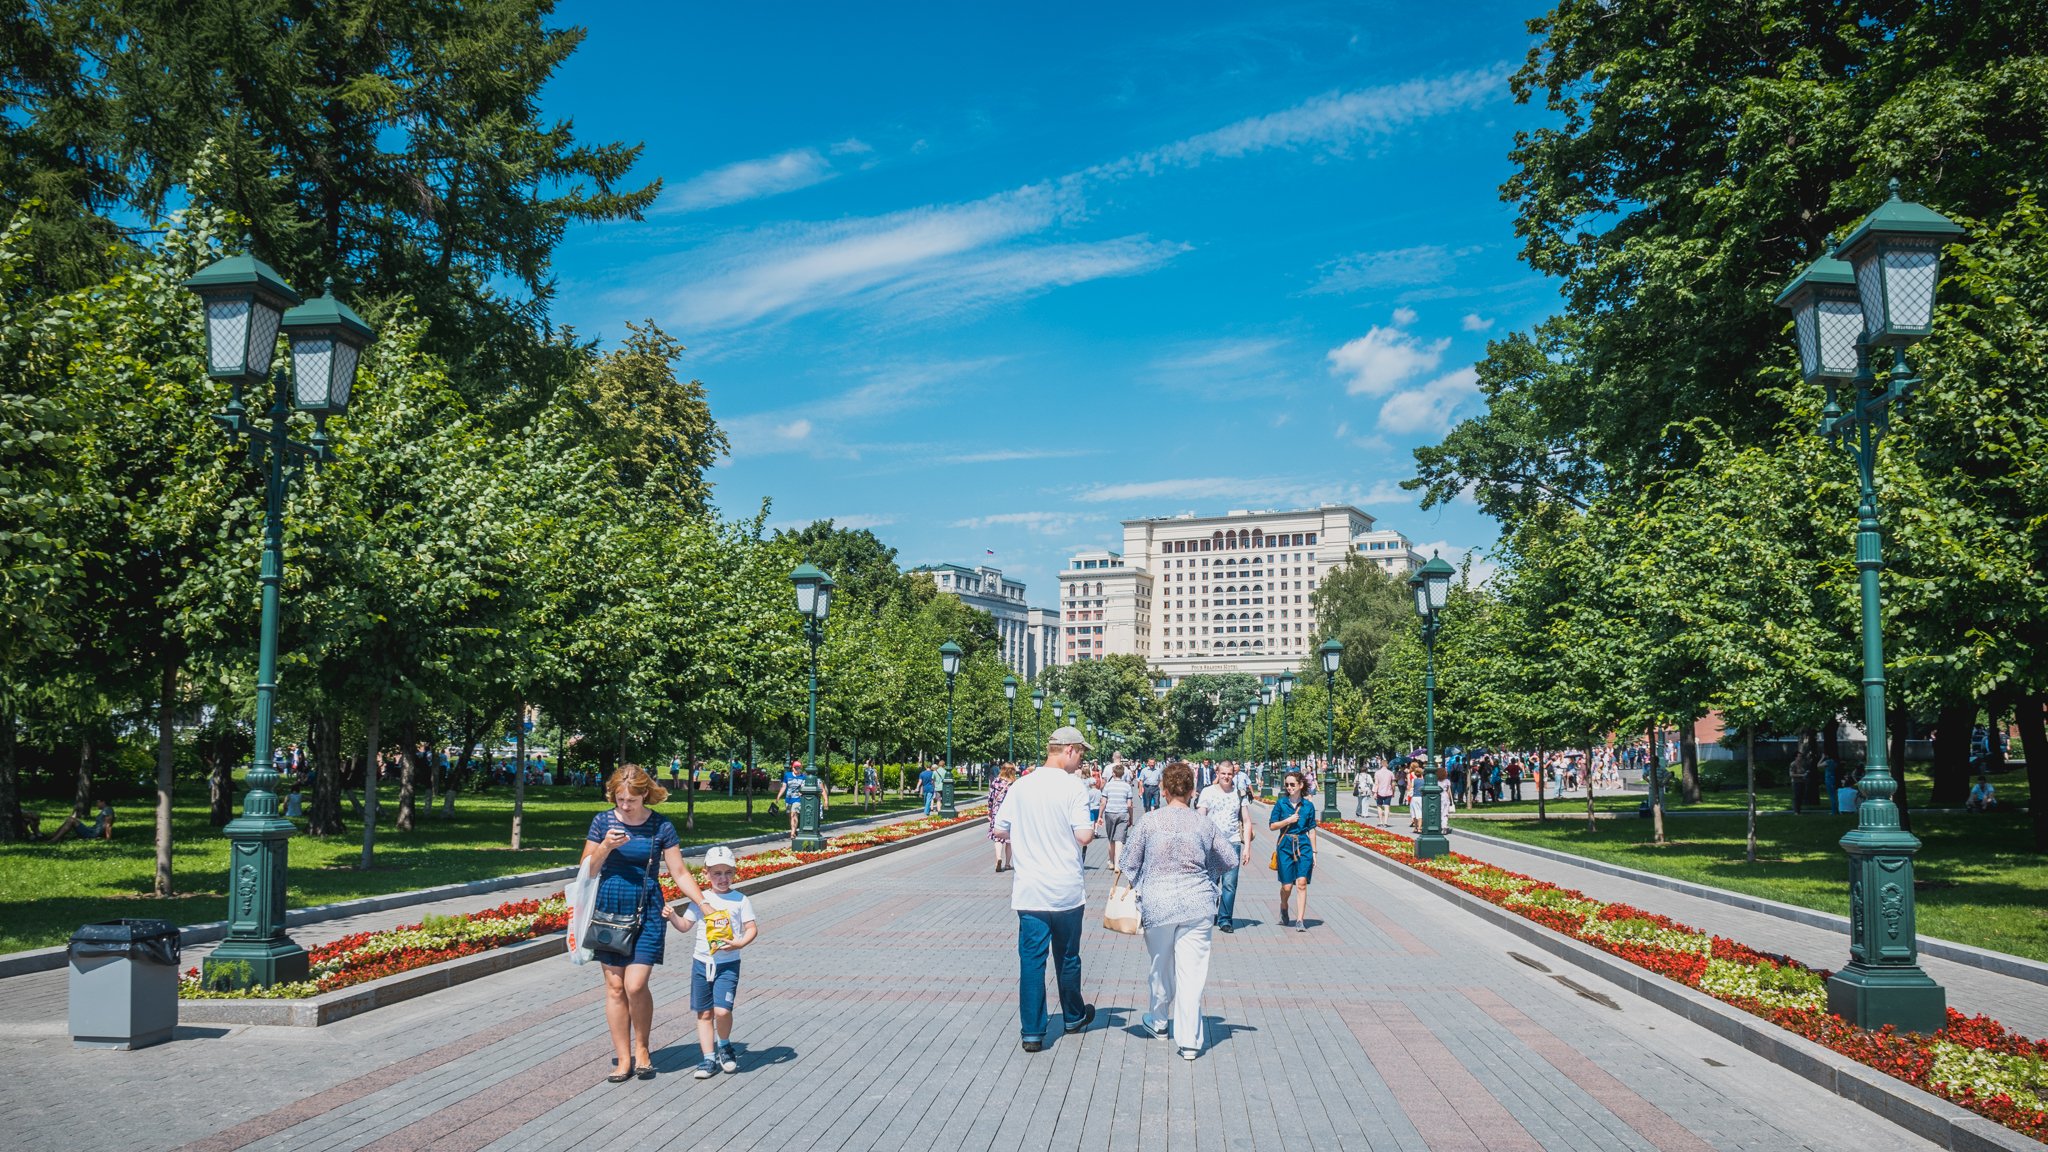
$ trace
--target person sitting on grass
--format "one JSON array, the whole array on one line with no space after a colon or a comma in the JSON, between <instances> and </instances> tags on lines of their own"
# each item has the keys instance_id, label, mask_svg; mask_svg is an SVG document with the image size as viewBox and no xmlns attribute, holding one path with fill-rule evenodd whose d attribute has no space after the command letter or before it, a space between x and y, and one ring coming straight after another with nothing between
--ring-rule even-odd
<instances>
[{"instance_id":1,"label":"person sitting on grass","mask_svg":"<svg viewBox=\"0 0 2048 1152\"><path fill-rule=\"evenodd\" d=\"M1987 812L1995 809L1998 803L1995 797L1995 788L1989 781L1987 776L1980 774L1976 783L1972 788L1966 801L1966 810L1973 812Z\"/></svg>"},{"instance_id":2,"label":"person sitting on grass","mask_svg":"<svg viewBox=\"0 0 2048 1152\"><path fill-rule=\"evenodd\" d=\"M738 1065L731 1038L740 969L739 951L756 940L759 924L749 898L732 887L736 872L736 856L730 847L720 845L706 851L705 867L709 885L702 907L682 900L664 907L664 915L673 926L695 937L691 983L691 1006L696 1015L698 1036L703 1058L693 1073L694 1079L707 1079L719 1072L736 1073Z\"/></svg>"}]
</instances>

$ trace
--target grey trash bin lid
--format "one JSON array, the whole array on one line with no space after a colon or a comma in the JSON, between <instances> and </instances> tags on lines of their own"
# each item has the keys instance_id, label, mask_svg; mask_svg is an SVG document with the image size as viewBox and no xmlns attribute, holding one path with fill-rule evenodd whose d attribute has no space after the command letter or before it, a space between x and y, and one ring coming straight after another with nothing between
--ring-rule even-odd
<instances>
[{"instance_id":1,"label":"grey trash bin lid","mask_svg":"<svg viewBox=\"0 0 2048 1152\"><path fill-rule=\"evenodd\" d=\"M72 935L67 950L67 960L111 956L126 956L135 961L175 966L180 956L180 937L178 928L168 921L152 919L122 919L82 925Z\"/></svg>"}]
</instances>

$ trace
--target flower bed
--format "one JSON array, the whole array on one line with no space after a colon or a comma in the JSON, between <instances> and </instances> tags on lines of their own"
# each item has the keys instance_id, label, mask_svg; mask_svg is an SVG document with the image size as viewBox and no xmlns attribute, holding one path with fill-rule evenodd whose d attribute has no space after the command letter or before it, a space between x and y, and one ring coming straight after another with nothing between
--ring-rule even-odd
<instances>
[{"instance_id":1,"label":"flower bed","mask_svg":"<svg viewBox=\"0 0 2048 1152\"><path fill-rule=\"evenodd\" d=\"M1629 905L1599 901L1578 892L1453 853L1430 860L1416 859L1411 841L1349 821L1323 823L1324 830L1519 915L1768 1020L1842 1054L2043 1142L2048 1142L2048 1041L2027 1040L1984 1016L1968 1017L1950 1007L1947 1025L1933 1036L1860 1028L1826 1012L1826 970L1812 969L1786 956L1766 954Z\"/></svg>"},{"instance_id":2,"label":"flower bed","mask_svg":"<svg viewBox=\"0 0 2048 1152\"><path fill-rule=\"evenodd\" d=\"M309 980L246 989L210 988L201 983L200 968L189 968L179 983L181 999L287 999L306 998L566 929L568 907L561 891L543 899L510 902L461 916L427 916L419 923L385 930L353 934L309 949ZM795 853L785 848L740 859L737 874L738 883L827 859L850 854L984 817L979 813L947 819L930 817L862 830L828 840L825 850ZM665 898L680 898L680 889L671 878L662 878ZM702 867L691 869L700 885L707 883Z\"/></svg>"}]
</instances>

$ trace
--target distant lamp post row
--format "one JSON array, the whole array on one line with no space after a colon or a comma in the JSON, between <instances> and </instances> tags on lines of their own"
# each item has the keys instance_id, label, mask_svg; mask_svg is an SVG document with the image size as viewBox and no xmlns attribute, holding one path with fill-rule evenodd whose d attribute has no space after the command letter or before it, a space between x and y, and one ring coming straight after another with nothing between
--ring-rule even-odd
<instances>
[{"instance_id":1,"label":"distant lamp post row","mask_svg":"<svg viewBox=\"0 0 2048 1152\"><path fill-rule=\"evenodd\" d=\"M1434 697L1435 693L1434 648L1442 623L1441 615L1447 603L1449 584L1456 571L1438 556L1434 556L1408 579L1417 613L1421 619L1426 651L1426 758L1420 791L1422 802L1422 826L1414 846L1414 856L1424 859L1436 858L1450 851L1442 821L1442 790L1438 778L1434 725Z\"/></svg>"},{"instance_id":2,"label":"distant lamp post row","mask_svg":"<svg viewBox=\"0 0 2048 1152\"><path fill-rule=\"evenodd\" d=\"M791 579L796 591L797 608L802 619L809 652L809 684L807 726L807 756L805 777L800 788L799 831L791 844L795 851L821 851L827 846L820 830L821 789L817 761L816 720L818 689L818 650L823 638L834 582L826 572L805 562L792 572Z\"/></svg>"},{"instance_id":3,"label":"distant lamp post row","mask_svg":"<svg viewBox=\"0 0 2048 1152\"><path fill-rule=\"evenodd\" d=\"M1338 804L1337 784L1334 763L1334 678L1340 666L1343 647L1342 643L1333 637L1325 641L1317 650L1326 681L1326 746L1323 820L1332 819Z\"/></svg>"},{"instance_id":4,"label":"distant lamp post row","mask_svg":"<svg viewBox=\"0 0 2048 1152\"><path fill-rule=\"evenodd\" d=\"M372 328L333 295L331 281L319 298L305 302L267 265L246 252L216 261L184 282L202 301L208 376L232 382L227 409L214 417L231 437L247 439L249 464L267 469L263 546L259 576L261 608L253 749L242 814L224 828L231 842L227 934L205 961L202 980L210 986L250 987L306 979L309 965L305 952L285 934L288 842L296 826L279 815L272 752L281 585L283 506L289 477L311 463L317 465L332 459L325 428L326 418L345 414L361 354L375 336ZM314 416L315 427L309 442L293 441L288 428L293 409ZM269 384L268 406L253 416L244 406L244 389ZM272 369L279 332L289 340L291 373Z\"/></svg>"},{"instance_id":5,"label":"distant lamp post row","mask_svg":"<svg viewBox=\"0 0 2048 1152\"><path fill-rule=\"evenodd\" d=\"M1829 1011L1868 1029L1891 1024L1904 1031L1932 1033L1945 1024L1945 992L1917 963L1913 858L1921 843L1900 826L1888 746L1880 598L1882 557L1874 478L1878 442L1888 428L1892 405L1906 398L1919 381L1906 359L1906 347L1931 333L1941 248L1963 235L1963 229L1933 209L1900 199L1894 179L1887 202L1864 218L1841 245L1800 273L1775 301L1792 312L1804 378L1826 386L1821 431L1849 454L1859 473L1856 556L1860 580L1864 720L1867 753L1856 826L1840 841L1850 861L1851 942L1849 963L1827 981ZM1879 387L1871 361L1887 347L1893 355L1886 384ZM1846 412L1838 389L1845 381L1854 389Z\"/></svg>"},{"instance_id":6,"label":"distant lamp post row","mask_svg":"<svg viewBox=\"0 0 2048 1152\"><path fill-rule=\"evenodd\" d=\"M949 640L940 645L941 662L946 681L947 693L946 752L945 773L941 783L940 816L950 819L957 815L953 777L953 711L955 680L960 668L963 652L957 644Z\"/></svg>"},{"instance_id":7,"label":"distant lamp post row","mask_svg":"<svg viewBox=\"0 0 2048 1152\"><path fill-rule=\"evenodd\" d=\"M1042 717L1045 704L1045 695L1042 687L1034 687L1031 695L1034 717L1034 764L1039 762L1038 757L1042 756L1044 744L1042 725Z\"/></svg>"},{"instance_id":8,"label":"distant lamp post row","mask_svg":"<svg viewBox=\"0 0 2048 1152\"><path fill-rule=\"evenodd\" d=\"M1013 675L1005 675L1003 681L1003 691L1007 702L1008 718L1008 753L1006 760L1011 763L1015 763L1015 704L1018 688L1018 682Z\"/></svg>"}]
</instances>

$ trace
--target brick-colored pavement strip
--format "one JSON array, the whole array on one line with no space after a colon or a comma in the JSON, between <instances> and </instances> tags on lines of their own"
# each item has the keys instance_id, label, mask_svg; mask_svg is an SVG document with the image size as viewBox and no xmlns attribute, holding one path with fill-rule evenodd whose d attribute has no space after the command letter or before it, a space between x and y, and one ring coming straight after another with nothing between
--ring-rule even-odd
<instances>
[{"instance_id":1,"label":"brick-colored pavement strip","mask_svg":"<svg viewBox=\"0 0 2048 1152\"><path fill-rule=\"evenodd\" d=\"M1622 902L1669 916L1698 929L1729 938L1766 952L1788 955L1814 968L1839 969L1848 961L1848 935L1815 927L1528 853L1495 841L1459 836L1453 828L1450 848L1461 854L1583 892L1596 899ZM2031 1037L2048 1037L2048 999L2040 984L1923 954L1922 963L1928 974L1947 989L1949 1005L1967 1013L1983 1013ZM1406 823L1385 830L1397 835L1407 836ZM1841 913L1847 914L1847 885L1844 881Z\"/></svg>"},{"instance_id":2,"label":"brick-colored pavement strip","mask_svg":"<svg viewBox=\"0 0 2048 1152\"><path fill-rule=\"evenodd\" d=\"M1241 930L1216 937L1207 1002L1209 1049L1193 1064L1137 1030L1147 971L1142 941L1105 932L1092 915L1084 939L1084 990L1099 1008L1094 1027L1030 1055L1019 1050L1009 877L993 875L985 837L971 830L757 897L764 937L746 956L737 1033L742 1072L698 1083L683 938L670 936L670 964L657 972L656 1080L611 1086L596 970L549 960L318 1030L233 1027L131 1054L76 1050L60 1035L0 1031L0 1143L11 1149L538 1149L629 1143L637 1149L860 1150L1306 1149L1925 1149L1933 1146L1620 989L1580 974L1573 979L1616 1005L1596 1003L1507 955L1520 941L1357 859L1322 852L1307 934L1276 928L1277 890L1260 852L1240 892ZM1098 916L1109 874L1090 872L1091 907Z\"/></svg>"}]
</instances>

